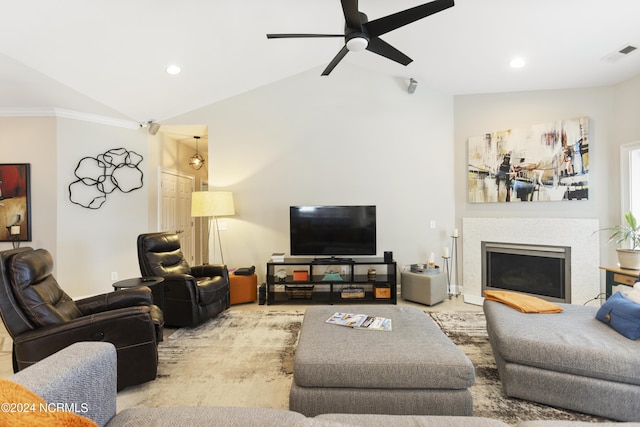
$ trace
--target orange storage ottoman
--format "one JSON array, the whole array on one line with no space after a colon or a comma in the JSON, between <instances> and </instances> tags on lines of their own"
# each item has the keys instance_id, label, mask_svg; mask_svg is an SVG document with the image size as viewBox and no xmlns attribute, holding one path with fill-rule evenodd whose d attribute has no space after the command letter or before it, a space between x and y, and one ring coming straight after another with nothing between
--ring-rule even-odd
<instances>
[{"instance_id":1,"label":"orange storage ottoman","mask_svg":"<svg viewBox=\"0 0 640 427\"><path fill-rule=\"evenodd\" d=\"M232 305L242 303L257 301L257 274L249 275L240 275L230 274L229 278L230 280L230 304Z\"/></svg>"}]
</instances>

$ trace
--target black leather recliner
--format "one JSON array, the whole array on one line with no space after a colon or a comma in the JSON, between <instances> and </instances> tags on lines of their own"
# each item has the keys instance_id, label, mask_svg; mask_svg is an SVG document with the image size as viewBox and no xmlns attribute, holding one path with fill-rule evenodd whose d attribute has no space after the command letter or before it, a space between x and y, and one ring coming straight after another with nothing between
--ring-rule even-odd
<instances>
[{"instance_id":1,"label":"black leather recliner","mask_svg":"<svg viewBox=\"0 0 640 427\"><path fill-rule=\"evenodd\" d=\"M166 324L179 327L196 325L216 316L230 306L229 286L229 277L227 266L222 264L213 264L190 267L182 254L179 238L176 234L166 233L149 233L139 235L137 241L138 258L142 277L162 276L164 280L164 312Z\"/></svg>"},{"instance_id":2,"label":"black leather recliner","mask_svg":"<svg viewBox=\"0 0 640 427\"><path fill-rule=\"evenodd\" d=\"M13 340L13 369L17 372L76 342L83 341L103 341L113 343L117 352L117 377L118 389L156 379L158 362L157 343L162 340L164 322L162 311L154 305L150 289L144 286L95 296L74 301L61 289L52 274L53 262L51 254L47 250L25 247L0 252L0 314L7 330Z\"/></svg>"}]
</instances>

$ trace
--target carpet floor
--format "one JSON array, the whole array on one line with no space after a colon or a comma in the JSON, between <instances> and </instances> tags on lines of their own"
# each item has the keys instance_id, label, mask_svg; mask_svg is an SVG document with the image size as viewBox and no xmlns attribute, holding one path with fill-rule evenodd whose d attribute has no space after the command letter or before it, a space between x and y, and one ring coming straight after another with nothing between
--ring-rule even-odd
<instances>
[{"instance_id":1,"label":"carpet floor","mask_svg":"<svg viewBox=\"0 0 640 427\"><path fill-rule=\"evenodd\" d=\"M196 327L178 329L159 345L159 372L155 381L122 390L117 397L118 411L131 407L188 406L243 406L287 409L289 390L292 378L294 356L300 327L304 313L303 309L292 311L226 311L216 318ZM504 396L486 332L484 316L481 312L433 313L427 313L472 361L476 369L476 383L471 389L474 401L474 415L495 418L512 425L524 420L543 419L598 421L602 419Z\"/></svg>"}]
</instances>

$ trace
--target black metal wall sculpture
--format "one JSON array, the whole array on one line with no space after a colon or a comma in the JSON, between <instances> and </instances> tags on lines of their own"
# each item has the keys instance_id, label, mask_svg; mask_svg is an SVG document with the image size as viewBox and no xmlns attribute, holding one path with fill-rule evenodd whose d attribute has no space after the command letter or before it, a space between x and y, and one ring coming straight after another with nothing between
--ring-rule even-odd
<instances>
[{"instance_id":1,"label":"black metal wall sculpture","mask_svg":"<svg viewBox=\"0 0 640 427\"><path fill-rule=\"evenodd\" d=\"M91 209L99 209L106 201L107 195L117 190L127 193L143 187L143 173L139 167L143 157L133 151L129 151L124 148L116 148L94 157L86 157L80 160L73 174L79 179L69 184L69 198L72 203Z\"/></svg>"}]
</instances>

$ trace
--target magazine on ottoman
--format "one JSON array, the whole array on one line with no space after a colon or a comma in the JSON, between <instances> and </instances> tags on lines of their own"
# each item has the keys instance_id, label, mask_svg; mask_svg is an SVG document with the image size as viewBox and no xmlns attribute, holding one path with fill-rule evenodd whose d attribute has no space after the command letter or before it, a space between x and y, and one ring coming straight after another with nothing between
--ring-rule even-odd
<instances>
[{"instance_id":1,"label":"magazine on ottoman","mask_svg":"<svg viewBox=\"0 0 640 427\"><path fill-rule=\"evenodd\" d=\"M336 312L328 319L324 322L331 324L359 329L390 331L392 330L392 323L391 319L382 317L370 316L366 314L361 314L340 312Z\"/></svg>"}]
</instances>

